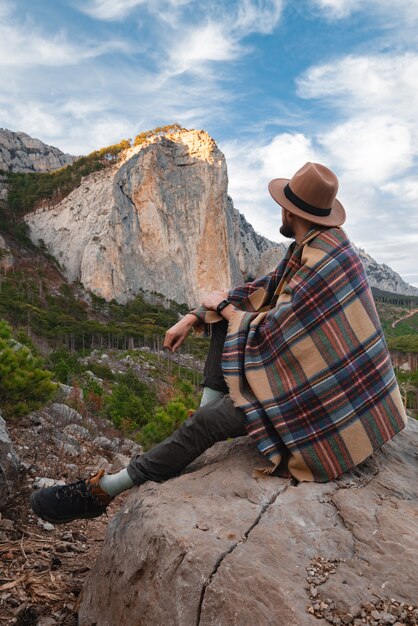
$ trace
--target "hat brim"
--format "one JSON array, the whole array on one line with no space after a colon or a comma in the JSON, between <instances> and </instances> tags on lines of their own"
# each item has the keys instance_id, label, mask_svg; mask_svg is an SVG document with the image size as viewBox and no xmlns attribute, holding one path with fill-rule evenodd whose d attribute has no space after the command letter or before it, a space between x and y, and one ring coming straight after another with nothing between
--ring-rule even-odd
<instances>
[{"instance_id":1,"label":"hat brim","mask_svg":"<svg viewBox=\"0 0 418 626\"><path fill-rule=\"evenodd\" d=\"M268 188L270 194L275 201L281 206L298 216L315 224L333 227L341 226L346 221L346 214L343 206L336 198L333 204L331 212L328 216L320 216L312 215L294 205L284 194L284 187L289 183L289 179L276 178L270 181Z\"/></svg>"}]
</instances>

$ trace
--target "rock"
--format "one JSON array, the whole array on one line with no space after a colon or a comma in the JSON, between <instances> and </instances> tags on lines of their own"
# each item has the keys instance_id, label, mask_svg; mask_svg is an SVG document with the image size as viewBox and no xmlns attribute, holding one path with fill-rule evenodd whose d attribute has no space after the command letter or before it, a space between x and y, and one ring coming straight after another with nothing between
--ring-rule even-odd
<instances>
[{"instance_id":1,"label":"rock","mask_svg":"<svg viewBox=\"0 0 418 626\"><path fill-rule=\"evenodd\" d=\"M64 433L71 435L76 438L78 439L85 440L90 440L91 436L88 430L80 425L78 424L68 424L64 429Z\"/></svg>"},{"instance_id":2,"label":"rock","mask_svg":"<svg viewBox=\"0 0 418 626\"><path fill-rule=\"evenodd\" d=\"M51 487L65 484L64 481L50 478L46 477L36 477L32 484L32 488L35 489L39 489L47 487Z\"/></svg>"},{"instance_id":3,"label":"rock","mask_svg":"<svg viewBox=\"0 0 418 626\"><path fill-rule=\"evenodd\" d=\"M98 436L93 440L93 444L96 446L101 448L105 450L112 451L116 449L116 446L114 442L107 438L102 436Z\"/></svg>"},{"instance_id":4,"label":"rock","mask_svg":"<svg viewBox=\"0 0 418 626\"><path fill-rule=\"evenodd\" d=\"M55 526L49 522L47 522L39 518L38 517L37 522L38 526L44 530L49 531L51 531L55 529Z\"/></svg>"},{"instance_id":5,"label":"rock","mask_svg":"<svg viewBox=\"0 0 418 626\"><path fill-rule=\"evenodd\" d=\"M63 426L74 423L78 423L82 421L82 416L75 410L71 408L64 404L54 403L49 407L48 412L51 419L56 426Z\"/></svg>"},{"instance_id":6,"label":"rock","mask_svg":"<svg viewBox=\"0 0 418 626\"><path fill-rule=\"evenodd\" d=\"M414 606L416 600L418 520L416 513L418 497L417 467L418 423L411 419L406 429L359 467L340 479L326 484L305 483L293 487L288 480L272 477L262 480L252 479L252 468L264 461L247 439L217 444L181 476L162 484L147 483L132 492L110 524L102 551L86 583L79 614L81 626L96 623L105 626L118 623L136 623L139 614L143 623L179 625L198 623L202 626L220 624L296 626L318 624L317 618L308 613L310 587L305 580L310 571L324 572L317 592L335 612L325 609L326 621L335 623L333 615L350 624L368 602L374 611L379 599L401 599ZM402 564L393 576L393 563Z\"/></svg>"},{"instance_id":7,"label":"rock","mask_svg":"<svg viewBox=\"0 0 418 626\"><path fill-rule=\"evenodd\" d=\"M0 511L4 510L11 500L18 485L20 460L14 449L7 429L5 420L2 417L0 411Z\"/></svg>"},{"instance_id":8,"label":"rock","mask_svg":"<svg viewBox=\"0 0 418 626\"><path fill-rule=\"evenodd\" d=\"M58 388L55 395L55 399L57 403L58 403L64 400L68 400L77 402L81 402L83 399L83 393L82 389L63 384L64 383L58 383Z\"/></svg>"},{"instance_id":9,"label":"rock","mask_svg":"<svg viewBox=\"0 0 418 626\"><path fill-rule=\"evenodd\" d=\"M168 136L156 136L148 142L128 151L125 160L111 168L87 176L76 189L60 202L41 208L25 217L33 243L44 242L48 250L59 262L69 280L81 282L87 289L108 300L127 301L143 290L149 292L157 291L168 299L195 305L208 290L243 282L250 275L263 274L276 267L287 246L271 242L257 234L233 206L227 194L227 170L224 156L210 136L202 131L191 130L173 133Z\"/></svg>"}]
</instances>

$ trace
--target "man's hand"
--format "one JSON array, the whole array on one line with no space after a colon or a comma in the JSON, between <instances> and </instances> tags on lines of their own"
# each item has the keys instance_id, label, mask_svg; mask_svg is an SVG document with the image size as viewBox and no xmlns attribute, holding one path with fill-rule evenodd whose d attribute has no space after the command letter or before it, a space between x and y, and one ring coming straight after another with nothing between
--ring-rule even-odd
<instances>
[{"instance_id":1,"label":"man's hand","mask_svg":"<svg viewBox=\"0 0 418 626\"><path fill-rule=\"evenodd\" d=\"M192 327L198 322L198 318L192 314L186 314L184 317L166 332L165 339L163 345L164 348L166 348L172 352L174 352L180 347L187 337Z\"/></svg>"},{"instance_id":2,"label":"man's hand","mask_svg":"<svg viewBox=\"0 0 418 626\"><path fill-rule=\"evenodd\" d=\"M202 304L205 308L216 311L217 306L224 300L228 298L228 291L213 291L206 295L202 300Z\"/></svg>"}]
</instances>

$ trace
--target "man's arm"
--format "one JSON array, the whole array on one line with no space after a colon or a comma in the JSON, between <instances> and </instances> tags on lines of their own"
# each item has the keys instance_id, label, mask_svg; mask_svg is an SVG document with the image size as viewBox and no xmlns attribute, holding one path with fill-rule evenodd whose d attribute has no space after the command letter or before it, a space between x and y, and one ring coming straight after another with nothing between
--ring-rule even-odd
<instances>
[{"instance_id":1,"label":"man's arm","mask_svg":"<svg viewBox=\"0 0 418 626\"><path fill-rule=\"evenodd\" d=\"M172 352L175 352L180 347L187 337L192 327L198 323L199 321L195 315L188 313L178 322L166 332L165 338L163 346Z\"/></svg>"}]
</instances>

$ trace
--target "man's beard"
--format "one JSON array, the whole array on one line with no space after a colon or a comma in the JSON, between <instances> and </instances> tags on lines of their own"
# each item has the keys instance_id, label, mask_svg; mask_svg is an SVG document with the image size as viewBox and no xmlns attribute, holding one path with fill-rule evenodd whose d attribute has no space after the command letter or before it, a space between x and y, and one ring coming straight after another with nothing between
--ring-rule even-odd
<instances>
[{"instance_id":1,"label":"man's beard","mask_svg":"<svg viewBox=\"0 0 418 626\"><path fill-rule=\"evenodd\" d=\"M285 237L294 239L295 235L294 231L290 225L288 224L286 220L284 220L282 225L280 228L280 233Z\"/></svg>"}]
</instances>

